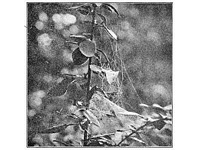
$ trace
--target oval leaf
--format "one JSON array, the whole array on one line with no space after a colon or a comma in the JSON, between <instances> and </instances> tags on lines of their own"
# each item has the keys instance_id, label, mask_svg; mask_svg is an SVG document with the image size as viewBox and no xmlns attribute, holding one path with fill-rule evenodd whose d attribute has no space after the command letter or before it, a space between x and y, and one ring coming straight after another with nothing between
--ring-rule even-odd
<instances>
[{"instance_id":1,"label":"oval leaf","mask_svg":"<svg viewBox=\"0 0 200 150\"><path fill-rule=\"evenodd\" d=\"M96 52L96 43L94 41L88 40L86 40L84 41L79 44L79 48L82 54L86 56L87 57L93 57Z\"/></svg>"},{"instance_id":2,"label":"oval leaf","mask_svg":"<svg viewBox=\"0 0 200 150\"><path fill-rule=\"evenodd\" d=\"M73 35L68 36L73 39L77 42L79 43L87 39L87 37L83 35L77 35L71 34Z\"/></svg>"},{"instance_id":3,"label":"oval leaf","mask_svg":"<svg viewBox=\"0 0 200 150\"><path fill-rule=\"evenodd\" d=\"M104 24L104 27L109 35L112 37L110 38L117 40L118 39L116 34L106 26Z\"/></svg>"},{"instance_id":4,"label":"oval leaf","mask_svg":"<svg viewBox=\"0 0 200 150\"><path fill-rule=\"evenodd\" d=\"M110 4L106 3L104 3L100 6L112 12L113 10L118 16L119 17L120 16L118 12L115 7Z\"/></svg>"},{"instance_id":5,"label":"oval leaf","mask_svg":"<svg viewBox=\"0 0 200 150\"><path fill-rule=\"evenodd\" d=\"M74 50L72 54L72 58L75 65L80 65L86 62L88 58L89 57L87 57L81 53L80 49L78 48Z\"/></svg>"}]
</instances>

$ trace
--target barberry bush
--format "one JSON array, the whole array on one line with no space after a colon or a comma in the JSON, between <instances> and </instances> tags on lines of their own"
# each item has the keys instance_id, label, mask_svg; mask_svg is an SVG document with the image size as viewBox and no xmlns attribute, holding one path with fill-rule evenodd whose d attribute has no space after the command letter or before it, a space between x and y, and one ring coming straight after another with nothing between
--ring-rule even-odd
<instances>
[{"instance_id":1,"label":"barberry bush","mask_svg":"<svg viewBox=\"0 0 200 150\"><path fill-rule=\"evenodd\" d=\"M44 147L51 146L65 147L69 146L76 147L96 146L105 147L131 147L168 146L172 146L172 74L171 70L172 32L172 4L168 3L162 4L134 3L27 3L28 19L27 29L28 39L28 86L27 121L28 126L27 135L28 146Z\"/></svg>"}]
</instances>

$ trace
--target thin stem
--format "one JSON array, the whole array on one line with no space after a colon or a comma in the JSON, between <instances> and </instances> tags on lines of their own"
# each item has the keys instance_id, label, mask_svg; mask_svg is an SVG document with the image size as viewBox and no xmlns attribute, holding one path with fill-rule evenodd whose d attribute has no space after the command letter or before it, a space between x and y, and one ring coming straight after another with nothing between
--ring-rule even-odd
<instances>
[{"instance_id":1,"label":"thin stem","mask_svg":"<svg viewBox=\"0 0 200 150\"><path fill-rule=\"evenodd\" d=\"M91 71L90 67L92 59L92 57L89 58L88 69L88 75L87 90L87 94L86 103L86 107L90 106L89 105L89 93L90 87L91 75ZM92 22L92 27L91 36L90 40L92 41L94 36L95 22L95 18L96 8L93 4Z\"/></svg>"},{"instance_id":2,"label":"thin stem","mask_svg":"<svg viewBox=\"0 0 200 150\"><path fill-rule=\"evenodd\" d=\"M139 130L140 130L147 126L148 125L150 125L157 121L158 120L154 121L151 121L153 122L147 121L146 123L135 130L132 130L132 133L131 133L125 138L120 141L117 145L118 146L120 146L120 144L130 137L135 133L137 134ZM164 120L162 121L167 120L172 120L168 118L163 118L159 120Z\"/></svg>"},{"instance_id":3,"label":"thin stem","mask_svg":"<svg viewBox=\"0 0 200 150\"><path fill-rule=\"evenodd\" d=\"M111 66L110 62L107 56L102 50L98 49L96 50L100 52L104 55L104 56L106 60L109 65L110 66Z\"/></svg>"},{"instance_id":4,"label":"thin stem","mask_svg":"<svg viewBox=\"0 0 200 150\"><path fill-rule=\"evenodd\" d=\"M91 74L92 73L90 67L92 61L92 57L89 58L88 69L88 73L86 74L88 74L87 89L86 105L87 108L89 105L90 96L89 92L90 90ZM91 36L90 40L92 41L94 37L95 25L95 21L96 7L93 3L92 6L93 5L92 20L92 27ZM85 130L84 133L84 144L82 145L87 146L88 140L88 135L87 130ZM89 127L87 125L86 129Z\"/></svg>"}]
</instances>

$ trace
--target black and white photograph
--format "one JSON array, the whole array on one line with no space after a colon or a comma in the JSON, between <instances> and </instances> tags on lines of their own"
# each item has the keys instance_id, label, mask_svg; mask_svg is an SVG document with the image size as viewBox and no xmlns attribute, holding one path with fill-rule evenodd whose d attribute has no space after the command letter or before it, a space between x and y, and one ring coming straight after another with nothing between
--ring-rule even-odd
<instances>
[{"instance_id":1,"label":"black and white photograph","mask_svg":"<svg viewBox=\"0 0 200 150\"><path fill-rule=\"evenodd\" d=\"M93 147L132 148L149 148L153 147L160 148L173 148L174 143L173 138L174 133L173 126L173 74L172 70L173 62L173 2L102 2L26 2L26 13L27 21L25 27L26 32L27 72L26 111L26 146L44 148L49 147L56 148L54 147L74 148L78 147L87 148Z\"/></svg>"}]
</instances>

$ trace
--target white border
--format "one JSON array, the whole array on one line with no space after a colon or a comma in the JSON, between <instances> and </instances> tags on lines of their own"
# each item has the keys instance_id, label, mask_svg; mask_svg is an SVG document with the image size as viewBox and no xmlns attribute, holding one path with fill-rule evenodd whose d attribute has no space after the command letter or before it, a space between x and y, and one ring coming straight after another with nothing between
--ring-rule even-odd
<instances>
[{"instance_id":1,"label":"white border","mask_svg":"<svg viewBox=\"0 0 200 150\"><path fill-rule=\"evenodd\" d=\"M200 76L199 72L200 58L199 52L200 50L199 45L200 41L199 34L200 25L198 20L200 20L200 6L197 0L191 0L189 1L183 0L173 2L173 70L173 93L174 123L173 148L170 149L197 149L199 146L199 126L200 128L199 119L199 103L200 99L199 92L200 88L199 87L200 83L199 80ZM0 126L1 130L0 138L1 144L1 149L26 149L26 28L23 26L26 25L26 1L21 1L2 1L1 4L2 8L0 9L1 13L1 57L0 61L1 69L1 107L0 111L1 117L1 122ZM139 2L171 2L173 1L149 1L136 1Z\"/></svg>"}]
</instances>

